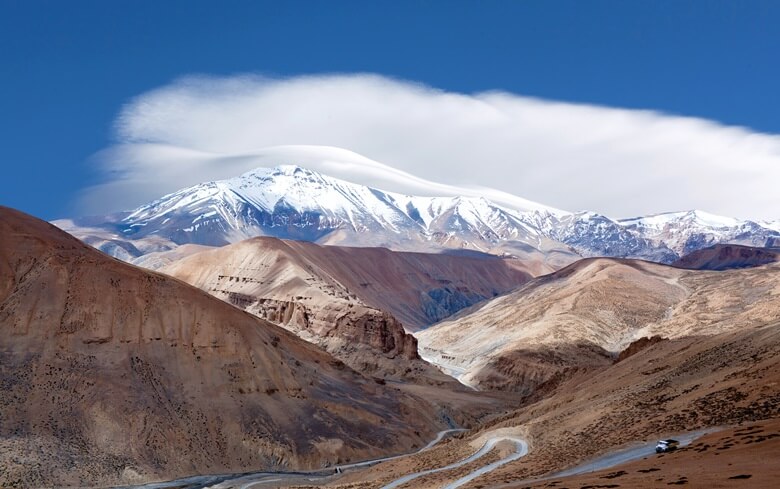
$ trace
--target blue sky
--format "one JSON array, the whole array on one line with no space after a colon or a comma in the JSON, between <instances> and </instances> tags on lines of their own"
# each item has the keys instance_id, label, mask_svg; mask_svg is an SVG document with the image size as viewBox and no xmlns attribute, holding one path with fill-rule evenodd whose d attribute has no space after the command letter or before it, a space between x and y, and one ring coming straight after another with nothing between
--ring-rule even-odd
<instances>
[{"instance_id":1,"label":"blue sky","mask_svg":"<svg viewBox=\"0 0 780 489\"><path fill-rule=\"evenodd\" d=\"M253 73L281 77L305 74L370 72L420 83L447 91L467 93L498 90L547 99L625 108L651 109L667 113L699 117L772 134L780 133L780 96L776 85L780 79L780 2L768 1L631 1L359 2L48 1L1 1L0 6L0 58L2 77L0 130L4 151L2 203L48 219L75 215L79 192L104 178L90 161L90 156L115 142L112 125L121 108L134 97L189 74L226 75Z\"/></svg>"}]
</instances>

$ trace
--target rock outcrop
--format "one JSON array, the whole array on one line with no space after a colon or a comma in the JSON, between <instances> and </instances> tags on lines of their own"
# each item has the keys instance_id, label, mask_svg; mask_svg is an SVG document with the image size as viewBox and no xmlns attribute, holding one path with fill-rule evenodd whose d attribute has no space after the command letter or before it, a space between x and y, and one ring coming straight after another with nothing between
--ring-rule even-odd
<instances>
[{"instance_id":1,"label":"rock outcrop","mask_svg":"<svg viewBox=\"0 0 780 489\"><path fill-rule=\"evenodd\" d=\"M305 339L320 345L352 367L379 377L429 378L437 382L447 379L418 358L416 338L406 332L399 318L409 318L417 328L526 281L528 277L515 262L490 255L475 253L465 256L394 252L379 248L351 248L328 246L263 237L247 240L237 244L195 254L173 262L160 270L189 283L257 316L282 325Z\"/></svg>"},{"instance_id":2,"label":"rock outcrop","mask_svg":"<svg viewBox=\"0 0 780 489\"><path fill-rule=\"evenodd\" d=\"M630 343L628 346L619 353L615 361L616 363L622 361L644 349L654 344L664 341L664 338L660 336L652 336L650 337L643 337Z\"/></svg>"}]
</instances>

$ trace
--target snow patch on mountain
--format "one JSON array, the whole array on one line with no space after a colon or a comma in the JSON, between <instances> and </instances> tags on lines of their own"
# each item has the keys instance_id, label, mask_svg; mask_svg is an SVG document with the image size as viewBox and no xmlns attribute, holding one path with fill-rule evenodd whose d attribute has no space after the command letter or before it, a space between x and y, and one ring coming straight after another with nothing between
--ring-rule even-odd
<instances>
[{"instance_id":1,"label":"snow patch on mountain","mask_svg":"<svg viewBox=\"0 0 780 489\"><path fill-rule=\"evenodd\" d=\"M424 251L460 248L499 253L528 247L545 252L549 250L586 256L629 257L669 263L692 251L720 243L729 243L763 247L780 246L780 222L760 223L713 215L699 210L667 213L621 220L617 220L589 211L569 213L518 198L521 209L500 205L485 197L461 196L413 196L380 190L331 177L295 164L285 164L270 168L258 168L233 178L200 184L174 192L129 212L107 217L57 221L57 225L108 253L122 259L132 259L149 252L172 248L185 243L220 246L256 236L266 236L354 246L384 246L392 249ZM304 153L309 160L317 155Z\"/></svg>"}]
</instances>

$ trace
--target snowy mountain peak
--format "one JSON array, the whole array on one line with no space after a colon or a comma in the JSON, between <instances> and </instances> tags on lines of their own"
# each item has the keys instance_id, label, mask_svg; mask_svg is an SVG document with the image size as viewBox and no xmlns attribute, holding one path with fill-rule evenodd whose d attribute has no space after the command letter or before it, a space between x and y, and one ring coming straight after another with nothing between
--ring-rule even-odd
<instances>
[{"instance_id":1,"label":"snowy mountain peak","mask_svg":"<svg viewBox=\"0 0 780 489\"><path fill-rule=\"evenodd\" d=\"M315 173L311 171L297 165L291 164L285 165L279 165L274 169L274 173L290 176L297 174L308 174Z\"/></svg>"},{"instance_id":2,"label":"snowy mountain peak","mask_svg":"<svg viewBox=\"0 0 780 489\"><path fill-rule=\"evenodd\" d=\"M516 198L523 206L519 209L500 205L484 196L413 196L390 192L341 180L295 164L283 165L257 168L234 178L204 183L177 191L104 223L101 227L113 236L132 241L152 237L177 244L191 243L218 246L261 235L343 245L378 246L409 250L438 250L444 248L466 248L486 251L508 249L550 249L587 256L631 257L670 263L689 252L719 243L731 243L755 246L780 246L780 223L757 223L718 216L698 210L666 213L617 221L591 211L567 213L537 205L528 207L523 199ZM82 233L94 237L94 220L89 220L89 231ZM78 224L62 223L78 235ZM311 157L323 155L320 149L311 149ZM284 157L281 161L290 162L298 159Z\"/></svg>"},{"instance_id":3,"label":"snowy mountain peak","mask_svg":"<svg viewBox=\"0 0 780 489\"><path fill-rule=\"evenodd\" d=\"M276 180L276 181L291 180L315 180L324 181L325 177L317 172L297 165L288 164L290 165L281 165L271 168L259 167L244 173L239 176L221 181L233 185L247 187L261 185L265 182Z\"/></svg>"},{"instance_id":4,"label":"snowy mountain peak","mask_svg":"<svg viewBox=\"0 0 780 489\"><path fill-rule=\"evenodd\" d=\"M457 242L466 247L487 250L507 239L539 241L536 229L524 221L524 213L501 207L484 197L419 197L388 192L327 176L295 164L287 164L269 168L257 168L230 179L204 183L169 194L132 212L119 223L121 235L134 239L154 234L166 237L177 243L193 243L219 245L258 235L310 240L329 240L338 234L341 243L415 248L414 243L427 243L429 247L441 241Z\"/></svg>"},{"instance_id":5,"label":"snowy mountain peak","mask_svg":"<svg viewBox=\"0 0 780 489\"><path fill-rule=\"evenodd\" d=\"M670 225L679 225L680 223L693 224L710 228L725 228L737 226L741 221L733 218L716 215L699 210L691 210L679 212L670 212L641 217L620 220L621 223L627 226L639 226L648 228L661 229Z\"/></svg>"},{"instance_id":6,"label":"snowy mountain peak","mask_svg":"<svg viewBox=\"0 0 780 489\"><path fill-rule=\"evenodd\" d=\"M253 178L268 178L291 177L300 177L298 176L309 177L315 176L318 177L322 177L322 175L315 171L293 164L285 164L270 168L261 167L256 168L245 173L235 179L240 179L249 180Z\"/></svg>"},{"instance_id":7,"label":"snowy mountain peak","mask_svg":"<svg viewBox=\"0 0 780 489\"><path fill-rule=\"evenodd\" d=\"M736 226L741 222L736 219L712 214L699 210L692 210L686 213L685 218L686 220L690 220L698 224L715 228L726 228Z\"/></svg>"}]
</instances>

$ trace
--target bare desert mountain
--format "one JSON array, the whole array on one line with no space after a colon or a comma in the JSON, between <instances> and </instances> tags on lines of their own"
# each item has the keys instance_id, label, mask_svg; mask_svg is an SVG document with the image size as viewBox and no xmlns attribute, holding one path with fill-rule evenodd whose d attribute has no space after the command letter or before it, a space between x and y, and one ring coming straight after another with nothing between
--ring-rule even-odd
<instances>
[{"instance_id":1,"label":"bare desert mountain","mask_svg":"<svg viewBox=\"0 0 780 489\"><path fill-rule=\"evenodd\" d=\"M750 268L780 261L780 248L761 248L737 245L725 245L721 244L695 251L686 255L673 263L673 265L681 268L701 270L724 270L738 268Z\"/></svg>"},{"instance_id":2,"label":"bare desert mountain","mask_svg":"<svg viewBox=\"0 0 780 489\"><path fill-rule=\"evenodd\" d=\"M513 435L525 439L531 447L527 455L462 485L446 485L506 455L507 451L498 446L480 460L458 468L427 474L402 487L428 489L447 487L479 488L624 487L652 488L682 485L689 487L738 487L775 488L780 469L776 462L780 451L780 322L768 324L745 324L733 331L703 336L690 336L653 342L622 361L578 373L562 381L558 388L516 410L418 456L388 462L328 486L334 488L379 488L403 475L442 467L468 456L492 436ZM595 459L647 444L651 450L634 461L589 474L566 476L558 473ZM652 449L657 440L697 434L702 437L673 453L655 455Z\"/></svg>"},{"instance_id":3,"label":"bare desert mountain","mask_svg":"<svg viewBox=\"0 0 780 489\"><path fill-rule=\"evenodd\" d=\"M440 376L419 359L416 339L403 328L418 329L458 310L516 287L530 278L517 261L479 253L435 254L394 252L383 248L354 248L317 245L313 243L266 238L255 238L232 245L195 254L173 262L160 271L183 280L257 316L282 325L305 339L319 344L354 368L379 376Z\"/></svg>"},{"instance_id":4,"label":"bare desert mountain","mask_svg":"<svg viewBox=\"0 0 780 489\"><path fill-rule=\"evenodd\" d=\"M644 337L678 338L688 336L706 336L769 323L780 317L780 265L724 272L690 271L642 261L587 258L550 275L535 279L513 292L474 307L417 334L421 355L455 373L464 382L484 388L510 388L529 393L548 382L557 382L564 376L610 364L630 343Z\"/></svg>"},{"instance_id":5,"label":"bare desert mountain","mask_svg":"<svg viewBox=\"0 0 780 489\"><path fill-rule=\"evenodd\" d=\"M419 330L476 303L509 291L528 281L532 276L522 261L475 252L426 253L396 252L383 248L365 248L316 245L310 242L261 237L177 260L161 270L204 288L240 283L249 284L240 290L254 291L257 296L272 294L288 297L300 292L328 298L356 299L369 306L391 313L410 331ZM215 274L215 268L220 268L224 273ZM284 265L292 266L292 270L285 270Z\"/></svg>"},{"instance_id":6,"label":"bare desert mountain","mask_svg":"<svg viewBox=\"0 0 780 489\"><path fill-rule=\"evenodd\" d=\"M0 485L6 487L100 485L173 478L196 473L230 472L266 468L303 468L403 451L425 444L440 427L421 400L363 377L326 353L273 324L246 313L178 280L130 266L94 250L49 224L8 208L0 208L0 468Z\"/></svg>"}]
</instances>

